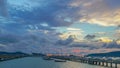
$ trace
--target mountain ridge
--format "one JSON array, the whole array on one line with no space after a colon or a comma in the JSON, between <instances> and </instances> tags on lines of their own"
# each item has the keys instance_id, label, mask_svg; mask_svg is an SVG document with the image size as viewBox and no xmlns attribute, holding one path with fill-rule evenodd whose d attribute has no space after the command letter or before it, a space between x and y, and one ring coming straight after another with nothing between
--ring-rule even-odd
<instances>
[{"instance_id":1,"label":"mountain ridge","mask_svg":"<svg viewBox=\"0 0 120 68\"><path fill-rule=\"evenodd\" d=\"M89 56L92 57L120 57L120 51L114 51L112 52L104 53L100 53L88 54L87 57Z\"/></svg>"}]
</instances>

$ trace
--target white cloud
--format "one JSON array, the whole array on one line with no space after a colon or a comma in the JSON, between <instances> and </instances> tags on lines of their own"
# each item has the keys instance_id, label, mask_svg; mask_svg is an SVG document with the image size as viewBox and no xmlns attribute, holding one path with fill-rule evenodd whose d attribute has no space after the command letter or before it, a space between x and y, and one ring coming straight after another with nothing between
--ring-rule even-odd
<instances>
[{"instance_id":1,"label":"white cloud","mask_svg":"<svg viewBox=\"0 0 120 68\"><path fill-rule=\"evenodd\" d=\"M81 29L75 28L67 28L68 31L81 31Z\"/></svg>"},{"instance_id":2,"label":"white cloud","mask_svg":"<svg viewBox=\"0 0 120 68\"><path fill-rule=\"evenodd\" d=\"M80 29L74 28L66 28L67 32L65 32L58 36L62 39L66 39L70 36L74 36L80 40L81 39L83 39L83 35L84 31Z\"/></svg>"},{"instance_id":3,"label":"white cloud","mask_svg":"<svg viewBox=\"0 0 120 68\"><path fill-rule=\"evenodd\" d=\"M41 7L46 5L42 3L45 1L43 0L39 0L41 1L35 0L36 1L28 0L18 0L20 1L16 0L8 0L9 5L13 7L17 10L20 10L25 11L23 10L31 11L32 10L36 7Z\"/></svg>"},{"instance_id":4,"label":"white cloud","mask_svg":"<svg viewBox=\"0 0 120 68\"><path fill-rule=\"evenodd\" d=\"M104 32L95 32L95 35L106 35L108 33Z\"/></svg>"},{"instance_id":5,"label":"white cloud","mask_svg":"<svg viewBox=\"0 0 120 68\"><path fill-rule=\"evenodd\" d=\"M45 27L50 26L46 23L44 23L40 24L40 25Z\"/></svg>"}]
</instances>

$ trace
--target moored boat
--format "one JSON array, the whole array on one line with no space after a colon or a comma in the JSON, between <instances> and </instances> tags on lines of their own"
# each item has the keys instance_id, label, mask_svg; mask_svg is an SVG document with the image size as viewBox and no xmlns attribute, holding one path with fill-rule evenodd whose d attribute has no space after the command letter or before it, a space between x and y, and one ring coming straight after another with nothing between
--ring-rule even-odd
<instances>
[{"instance_id":1,"label":"moored boat","mask_svg":"<svg viewBox=\"0 0 120 68\"><path fill-rule=\"evenodd\" d=\"M54 59L55 62L66 62L66 60L60 59Z\"/></svg>"}]
</instances>

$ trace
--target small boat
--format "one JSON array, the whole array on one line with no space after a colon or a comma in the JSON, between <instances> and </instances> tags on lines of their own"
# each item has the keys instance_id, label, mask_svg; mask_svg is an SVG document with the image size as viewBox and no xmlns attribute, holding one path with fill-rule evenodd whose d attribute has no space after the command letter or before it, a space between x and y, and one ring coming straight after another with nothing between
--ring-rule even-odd
<instances>
[{"instance_id":1,"label":"small boat","mask_svg":"<svg viewBox=\"0 0 120 68\"><path fill-rule=\"evenodd\" d=\"M55 62L66 62L66 60L58 59L54 59Z\"/></svg>"},{"instance_id":2,"label":"small boat","mask_svg":"<svg viewBox=\"0 0 120 68\"><path fill-rule=\"evenodd\" d=\"M46 60L51 60L53 59L47 56L44 56L43 59Z\"/></svg>"}]
</instances>

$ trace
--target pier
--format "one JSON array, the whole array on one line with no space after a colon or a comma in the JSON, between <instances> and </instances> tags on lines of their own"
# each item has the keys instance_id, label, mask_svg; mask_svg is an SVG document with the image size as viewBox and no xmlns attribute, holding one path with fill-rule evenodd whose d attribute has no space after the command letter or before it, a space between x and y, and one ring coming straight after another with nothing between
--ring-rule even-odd
<instances>
[{"instance_id":1,"label":"pier","mask_svg":"<svg viewBox=\"0 0 120 68\"><path fill-rule=\"evenodd\" d=\"M110 60L100 59L96 59L88 58L90 59L86 58L80 58L78 59L77 57L76 61L74 58L72 61L75 61L83 63L87 63L88 64L102 66L112 68L118 68L118 64L120 64L120 60Z\"/></svg>"},{"instance_id":2,"label":"pier","mask_svg":"<svg viewBox=\"0 0 120 68\"><path fill-rule=\"evenodd\" d=\"M92 57L83 57L71 55L69 56L51 56L51 58L55 58L60 59L71 61L83 63L92 64L90 65L95 65L102 66L110 68L119 68L118 65L119 63L120 65L120 59L116 60L112 59L107 58L109 59L105 58L102 58L98 57L100 58Z\"/></svg>"}]
</instances>

